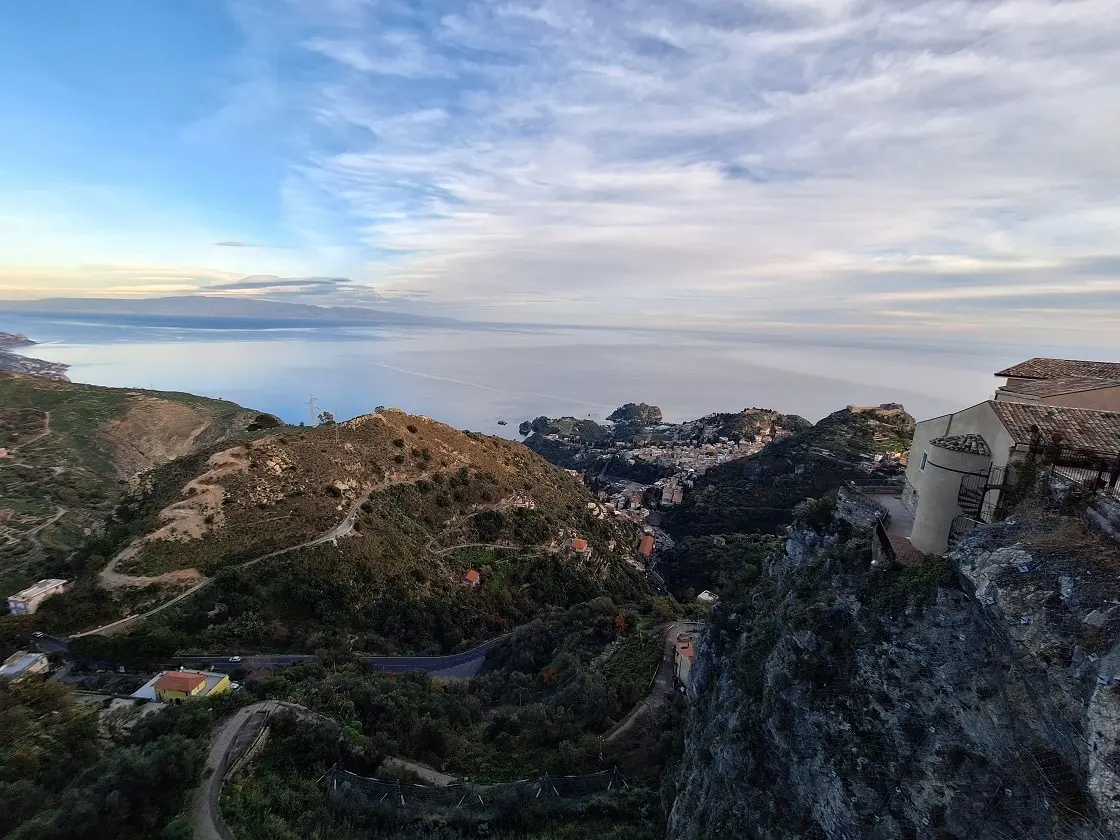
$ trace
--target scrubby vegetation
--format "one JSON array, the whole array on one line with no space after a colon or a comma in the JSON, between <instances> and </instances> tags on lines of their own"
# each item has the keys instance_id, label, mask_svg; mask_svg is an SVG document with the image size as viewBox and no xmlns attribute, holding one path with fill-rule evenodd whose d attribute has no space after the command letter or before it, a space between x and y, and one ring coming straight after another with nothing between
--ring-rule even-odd
<instances>
[{"instance_id":1,"label":"scrubby vegetation","mask_svg":"<svg viewBox=\"0 0 1120 840\"><path fill-rule=\"evenodd\" d=\"M675 733L680 715L675 705L634 738L605 752L599 736L643 697L664 645L647 618L602 596L564 611L554 610L520 630L490 656L487 671L468 683L437 683L419 674L396 676L370 673L361 664L340 662L329 667L305 666L247 682L248 690L262 696L291 698L324 717L277 718L268 747L245 774L227 787L221 807L240 838L333 836L345 840L364 836L456 838L478 836L480 823L495 837L561 837L594 836L641 839L663 836L663 816L657 791L659 773L680 749ZM383 762L390 756L404 756L475 784L584 773L618 766L630 788L608 795L558 801L500 801L493 805L432 810L422 804L387 808L374 801L324 798L323 776L333 765L367 777L400 778L400 771Z\"/></svg>"},{"instance_id":2,"label":"scrubby vegetation","mask_svg":"<svg viewBox=\"0 0 1120 840\"><path fill-rule=\"evenodd\" d=\"M228 697L163 710L157 714L135 718L135 709L101 715L100 705L73 702L65 685L29 678L12 684L0 683L0 834L12 840L148 840L161 837L174 840L191 836L182 813L201 772L206 752L206 736L214 721L237 702Z\"/></svg>"},{"instance_id":3,"label":"scrubby vegetation","mask_svg":"<svg viewBox=\"0 0 1120 840\"><path fill-rule=\"evenodd\" d=\"M7 594L46 576L83 579L70 599L75 608L60 611L57 604L33 619L0 616L0 645L38 625L75 626L59 619L62 614L88 616L91 610L77 604L117 539L101 540L104 523L125 496L130 475L242 432L255 415L233 403L177 393L106 388L0 373L0 447L9 450L9 457L0 458L0 585ZM103 594L88 605L94 612L114 610Z\"/></svg>"},{"instance_id":4,"label":"scrubby vegetation","mask_svg":"<svg viewBox=\"0 0 1120 840\"><path fill-rule=\"evenodd\" d=\"M816 498L839 487L847 480L875 474L863 456L902 452L909 449L914 419L903 412L889 416L845 409L828 416L805 430L773 442L758 454L714 467L697 480L694 491L686 499L685 504L668 517L667 529L682 536L716 535L734 533L778 533L792 521L794 507L806 498Z\"/></svg>"}]
</instances>

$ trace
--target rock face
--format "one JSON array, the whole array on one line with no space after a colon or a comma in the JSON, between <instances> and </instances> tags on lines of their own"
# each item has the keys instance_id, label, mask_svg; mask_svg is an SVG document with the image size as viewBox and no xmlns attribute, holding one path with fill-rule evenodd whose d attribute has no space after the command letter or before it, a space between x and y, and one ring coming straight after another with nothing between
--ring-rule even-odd
<instances>
[{"instance_id":1,"label":"rock face","mask_svg":"<svg viewBox=\"0 0 1120 840\"><path fill-rule=\"evenodd\" d=\"M1046 524L1009 522L976 532L947 560L931 560L922 566L871 571L862 540L797 530L758 581L718 607L693 669L694 700L668 836L677 840L737 837L798 838L1099 838L1120 836L1120 585L1117 547L1074 533L1076 522L1059 520Z\"/></svg>"}]
</instances>

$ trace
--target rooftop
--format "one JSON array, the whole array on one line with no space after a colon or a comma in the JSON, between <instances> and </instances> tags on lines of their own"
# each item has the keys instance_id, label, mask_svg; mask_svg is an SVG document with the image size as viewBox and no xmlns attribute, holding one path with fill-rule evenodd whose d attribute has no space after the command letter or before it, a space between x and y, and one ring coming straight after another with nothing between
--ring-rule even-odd
<instances>
[{"instance_id":1,"label":"rooftop","mask_svg":"<svg viewBox=\"0 0 1120 840\"><path fill-rule=\"evenodd\" d=\"M990 448L982 436L978 434L964 434L937 438L931 441L931 445L951 451L969 453L986 456L992 456Z\"/></svg>"},{"instance_id":2,"label":"rooftop","mask_svg":"<svg viewBox=\"0 0 1120 840\"><path fill-rule=\"evenodd\" d=\"M1120 363L1110 362L1045 358L1037 357L1017 364L997 372L994 376L1036 379L1054 379L1076 377L1083 377L1120 380Z\"/></svg>"},{"instance_id":3,"label":"rooftop","mask_svg":"<svg viewBox=\"0 0 1120 840\"><path fill-rule=\"evenodd\" d=\"M17 598L28 600L35 598L59 586L67 583L66 579L43 579L10 597Z\"/></svg>"},{"instance_id":4,"label":"rooftop","mask_svg":"<svg viewBox=\"0 0 1120 840\"><path fill-rule=\"evenodd\" d=\"M1043 404L989 401L990 405L1018 444L1026 445L1032 442L1032 427L1037 426L1044 442L1055 432L1061 433L1063 446L1111 453L1120 450L1120 413L1049 405Z\"/></svg>"},{"instance_id":5,"label":"rooftop","mask_svg":"<svg viewBox=\"0 0 1120 840\"><path fill-rule=\"evenodd\" d=\"M46 654L23 651L18 651L7 658L0 668L0 678L14 678L21 675L37 662L45 658Z\"/></svg>"},{"instance_id":6,"label":"rooftop","mask_svg":"<svg viewBox=\"0 0 1120 840\"><path fill-rule=\"evenodd\" d=\"M134 692L131 696L151 700L157 700L156 687L163 689L170 688L163 681L169 677L174 678L178 675L185 675L189 677L196 677L207 683L198 695L207 696L226 675L220 672L179 670L177 671L162 671ZM172 688L169 690L190 690L181 688Z\"/></svg>"},{"instance_id":7,"label":"rooftop","mask_svg":"<svg viewBox=\"0 0 1120 840\"><path fill-rule=\"evenodd\" d=\"M154 686L156 690L190 692L206 682L206 675L202 673L186 671L172 671L165 673L156 680Z\"/></svg>"},{"instance_id":8,"label":"rooftop","mask_svg":"<svg viewBox=\"0 0 1120 840\"><path fill-rule=\"evenodd\" d=\"M999 387L1000 391L1028 396L1033 396L1042 398L1112 387L1120 387L1120 379L1110 379L1082 376L1067 376L1048 379L1039 379L1012 383Z\"/></svg>"}]
</instances>

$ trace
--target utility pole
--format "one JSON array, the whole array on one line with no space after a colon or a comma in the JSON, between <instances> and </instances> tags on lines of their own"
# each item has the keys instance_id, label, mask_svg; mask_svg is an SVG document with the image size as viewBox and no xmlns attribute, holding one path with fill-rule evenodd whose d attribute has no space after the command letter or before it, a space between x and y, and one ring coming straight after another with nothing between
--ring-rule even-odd
<instances>
[{"instance_id":1,"label":"utility pole","mask_svg":"<svg viewBox=\"0 0 1120 840\"><path fill-rule=\"evenodd\" d=\"M308 401L310 425L314 426L316 422L316 395L311 394Z\"/></svg>"}]
</instances>

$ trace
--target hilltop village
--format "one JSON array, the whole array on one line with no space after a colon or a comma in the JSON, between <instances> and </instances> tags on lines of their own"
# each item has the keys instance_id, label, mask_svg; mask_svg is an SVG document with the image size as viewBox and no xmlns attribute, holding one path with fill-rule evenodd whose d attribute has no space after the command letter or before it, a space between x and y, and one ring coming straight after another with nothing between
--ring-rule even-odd
<instances>
[{"instance_id":1,"label":"hilltop village","mask_svg":"<svg viewBox=\"0 0 1120 840\"><path fill-rule=\"evenodd\" d=\"M662 527L665 514L682 505L698 479L714 468L757 455L769 444L808 430L813 425L797 415L787 415L771 409L753 407L734 413L714 413L691 421L666 423L658 406L628 403L611 414L605 424L568 417L553 419L541 417L520 424L526 446L583 479L599 501L599 515L618 517L639 524L653 540L643 540L640 553L647 562L655 549L672 548L673 539ZM901 476L907 464L907 447L904 440L895 448L878 446L854 453L859 471L869 476ZM900 417L910 419L901 405L891 403L874 406L849 406L844 411L884 427L871 438L877 445L892 440ZM839 455L818 445L814 453L824 457Z\"/></svg>"}]
</instances>

